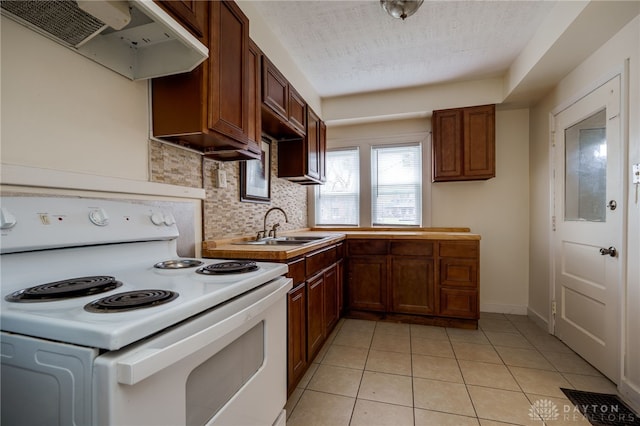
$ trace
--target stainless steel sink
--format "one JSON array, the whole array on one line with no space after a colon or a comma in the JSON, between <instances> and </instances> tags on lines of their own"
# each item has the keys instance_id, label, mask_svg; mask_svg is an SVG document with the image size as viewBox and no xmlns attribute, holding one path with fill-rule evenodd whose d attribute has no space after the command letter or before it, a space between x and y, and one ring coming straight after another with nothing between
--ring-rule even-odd
<instances>
[{"instance_id":1,"label":"stainless steel sink","mask_svg":"<svg viewBox=\"0 0 640 426\"><path fill-rule=\"evenodd\" d=\"M282 241L303 241L308 242L315 241L323 239L328 237L320 236L285 236L281 237L278 237L273 240Z\"/></svg>"},{"instance_id":2,"label":"stainless steel sink","mask_svg":"<svg viewBox=\"0 0 640 426\"><path fill-rule=\"evenodd\" d=\"M285 236L281 237L273 238L268 238L257 240L244 241L240 241L231 243L237 245L303 245L313 243L328 237L325 236Z\"/></svg>"}]
</instances>

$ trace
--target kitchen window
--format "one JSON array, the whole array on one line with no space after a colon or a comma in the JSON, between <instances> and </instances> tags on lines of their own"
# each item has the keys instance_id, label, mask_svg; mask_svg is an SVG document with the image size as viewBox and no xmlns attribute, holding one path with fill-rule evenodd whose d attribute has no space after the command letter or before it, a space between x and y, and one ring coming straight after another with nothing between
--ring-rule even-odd
<instances>
[{"instance_id":1,"label":"kitchen window","mask_svg":"<svg viewBox=\"0 0 640 426\"><path fill-rule=\"evenodd\" d=\"M431 163L429 135L424 133L415 133L405 135L374 138L338 139L328 141L329 146L326 159L327 180L325 184L310 187L309 212L309 222L314 226L360 226L364 227L385 226L430 226L431 172L430 167L422 167Z\"/></svg>"},{"instance_id":2,"label":"kitchen window","mask_svg":"<svg viewBox=\"0 0 640 426\"><path fill-rule=\"evenodd\" d=\"M421 147L419 143L410 145L390 146L373 146L371 154L371 186L372 222L374 226L421 226L421 200L422 188Z\"/></svg>"},{"instance_id":3,"label":"kitchen window","mask_svg":"<svg viewBox=\"0 0 640 426\"><path fill-rule=\"evenodd\" d=\"M359 226L359 191L360 183L359 160L359 148L348 148L347 149L331 150L326 153L326 173L327 179L325 184L317 187L316 193L315 214L317 225L340 225Z\"/></svg>"}]
</instances>

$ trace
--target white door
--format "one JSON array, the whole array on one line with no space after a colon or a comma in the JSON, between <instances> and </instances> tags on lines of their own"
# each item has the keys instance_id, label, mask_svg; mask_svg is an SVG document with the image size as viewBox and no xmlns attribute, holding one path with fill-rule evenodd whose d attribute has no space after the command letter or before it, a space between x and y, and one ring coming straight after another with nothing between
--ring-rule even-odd
<instances>
[{"instance_id":1,"label":"white door","mask_svg":"<svg viewBox=\"0 0 640 426\"><path fill-rule=\"evenodd\" d=\"M556 311L555 320L555 334L578 354L617 384L619 377L621 259L623 215L622 158L620 103L620 76L612 79L555 116L554 127L555 153L555 201L554 266Z\"/></svg>"}]
</instances>

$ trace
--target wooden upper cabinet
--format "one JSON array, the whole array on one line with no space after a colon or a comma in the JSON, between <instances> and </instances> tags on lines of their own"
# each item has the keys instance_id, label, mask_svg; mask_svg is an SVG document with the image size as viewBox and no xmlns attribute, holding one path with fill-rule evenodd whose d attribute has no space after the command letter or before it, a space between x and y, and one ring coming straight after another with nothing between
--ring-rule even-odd
<instances>
[{"instance_id":1,"label":"wooden upper cabinet","mask_svg":"<svg viewBox=\"0 0 640 426\"><path fill-rule=\"evenodd\" d=\"M248 140L249 74L248 50L249 46L249 20L234 2L222 1L211 2L210 56L209 60L210 64L209 92L208 101L209 105L208 124L209 129L246 144Z\"/></svg>"},{"instance_id":2,"label":"wooden upper cabinet","mask_svg":"<svg viewBox=\"0 0 640 426\"><path fill-rule=\"evenodd\" d=\"M322 121L312 109L306 106L306 136L301 139L297 139L283 140L278 142L278 176L291 181L302 184L320 184L326 180L325 171L326 144L325 139L326 130Z\"/></svg>"},{"instance_id":3,"label":"wooden upper cabinet","mask_svg":"<svg viewBox=\"0 0 640 426\"><path fill-rule=\"evenodd\" d=\"M304 137L306 130L306 102L290 84L284 76L267 57L263 54L262 65L262 111L263 131L275 139L284 140Z\"/></svg>"},{"instance_id":4,"label":"wooden upper cabinet","mask_svg":"<svg viewBox=\"0 0 640 426\"><path fill-rule=\"evenodd\" d=\"M326 182L326 125L324 121L320 120L319 136L319 164L320 180L322 183Z\"/></svg>"},{"instance_id":5,"label":"wooden upper cabinet","mask_svg":"<svg viewBox=\"0 0 640 426\"><path fill-rule=\"evenodd\" d=\"M495 177L495 105L485 105L480 106L433 111L433 178L434 182L469 180L484 180Z\"/></svg>"},{"instance_id":6,"label":"wooden upper cabinet","mask_svg":"<svg viewBox=\"0 0 640 426\"><path fill-rule=\"evenodd\" d=\"M307 133L306 140L306 157L307 167L306 174L313 179L320 180L320 160L319 162L320 154L319 133L320 118L309 108Z\"/></svg>"},{"instance_id":7,"label":"wooden upper cabinet","mask_svg":"<svg viewBox=\"0 0 640 426\"><path fill-rule=\"evenodd\" d=\"M307 115L307 106L305 101L298 93L294 88L290 86L289 89L289 98L288 107L289 105L288 118L289 122L291 125L302 133L306 133Z\"/></svg>"},{"instance_id":8,"label":"wooden upper cabinet","mask_svg":"<svg viewBox=\"0 0 640 426\"><path fill-rule=\"evenodd\" d=\"M248 149L259 154L261 153L261 136L262 132L261 109L261 89L262 85L261 66L261 61L262 53L258 46L250 38L248 51L249 73L249 105L248 112L249 116L248 129Z\"/></svg>"},{"instance_id":9,"label":"wooden upper cabinet","mask_svg":"<svg viewBox=\"0 0 640 426\"><path fill-rule=\"evenodd\" d=\"M448 178L456 179L462 176L462 152L463 148L462 139L462 111L459 109L434 111L432 124L433 136L433 172L435 181L442 181Z\"/></svg>"},{"instance_id":10,"label":"wooden upper cabinet","mask_svg":"<svg viewBox=\"0 0 640 426\"><path fill-rule=\"evenodd\" d=\"M197 38L204 44L207 45L208 15L208 8L207 2L198 0L156 0L157 3L167 12L178 21Z\"/></svg>"},{"instance_id":11,"label":"wooden upper cabinet","mask_svg":"<svg viewBox=\"0 0 640 426\"><path fill-rule=\"evenodd\" d=\"M487 179L495 177L495 105L487 105L476 107L463 109L464 161L463 173L466 177L481 179Z\"/></svg>"},{"instance_id":12,"label":"wooden upper cabinet","mask_svg":"<svg viewBox=\"0 0 640 426\"><path fill-rule=\"evenodd\" d=\"M262 73L263 73L262 102L270 108L283 119L288 120L289 85L287 80L266 56L263 56Z\"/></svg>"},{"instance_id":13,"label":"wooden upper cabinet","mask_svg":"<svg viewBox=\"0 0 640 426\"><path fill-rule=\"evenodd\" d=\"M249 50L249 20L232 0L231 1L197 2L206 4L209 10L208 35L209 58L192 72L153 79L152 86L153 133L156 137L200 150L207 156L220 160L235 160L260 158L259 150L250 148L250 65L252 60Z\"/></svg>"}]
</instances>

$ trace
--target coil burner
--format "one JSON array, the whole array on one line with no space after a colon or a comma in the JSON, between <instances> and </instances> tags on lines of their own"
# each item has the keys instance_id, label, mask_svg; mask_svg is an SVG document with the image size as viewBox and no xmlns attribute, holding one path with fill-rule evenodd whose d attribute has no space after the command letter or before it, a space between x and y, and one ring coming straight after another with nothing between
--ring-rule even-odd
<instances>
[{"instance_id":1,"label":"coil burner","mask_svg":"<svg viewBox=\"0 0 640 426\"><path fill-rule=\"evenodd\" d=\"M176 259L172 260L169 260L157 263L154 266L154 268L161 269L170 269L168 270L176 269L180 269L191 268L200 266L204 264L204 262L198 260L190 259Z\"/></svg>"},{"instance_id":2,"label":"coil burner","mask_svg":"<svg viewBox=\"0 0 640 426\"><path fill-rule=\"evenodd\" d=\"M211 264L197 270L195 271L198 273L208 275L213 275L236 274L251 272L259 269L255 261L229 261L219 263Z\"/></svg>"},{"instance_id":3,"label":"coil burner","mask_svg":"<svg viewBox=\"0 0 640 426\"><path fill-rule=\"evenodd\" d=\"M119 293L96 300L84 306L85 311L96 313L113 313L122 312L158 306L170 302L178 297L178 293L165 290L150 289L146 290L141 290Z\"/></svg>"},{"instance_id":4,"label":"coil burner","mask_svg":"<svg viewBox=\"0 0 640 426\"><path fill-rule=\"evenodd\" d=\"M5 300L12 302L46 302L88 296L103 293L114 289L121 286L122 282L116 280L111 276L89 276L63 280L44 284L19 290L5 297Z\"/></svg>"}]
</instances>

